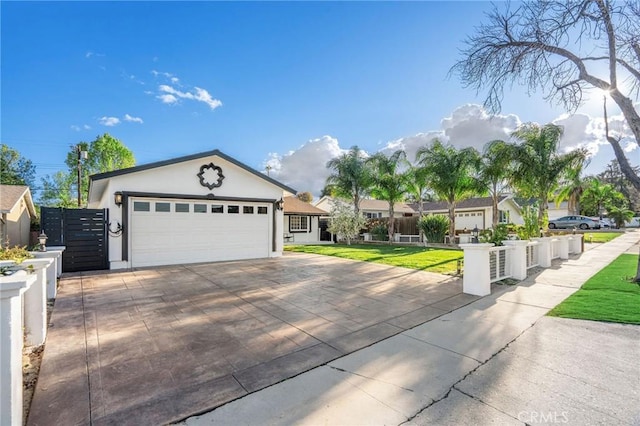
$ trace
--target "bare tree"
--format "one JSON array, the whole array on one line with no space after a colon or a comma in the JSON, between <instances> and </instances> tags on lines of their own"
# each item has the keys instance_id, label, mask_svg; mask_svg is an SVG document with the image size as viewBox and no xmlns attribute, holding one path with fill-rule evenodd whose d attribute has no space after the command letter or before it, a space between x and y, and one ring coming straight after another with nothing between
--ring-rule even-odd
<instances>
[{"instance_id":1,"label":"bare tree","mask_svg":"<svg viewBox=\"0 0 640 426\"><path fill-rule=\"evenodd\" d=\"M574 112L582 103L585 90L597 88L607 93L620 109L636 141L640 147L640 116L634 105L640 91L640 5L639 1L576 0L539 1L520 3L514 11L509 4L503 12L495 8L488 15L488 21L477 28L476 34L465 39L466 47L462 52L463 58L454 65L451 71L459 75L465 87L472 87L479 91L488 89L485 105L492 113L500 110L505 88L515 84L525 85L530 92L541 89L547 101L563 105L567 111ZM619 138L607 137L624 174L636 188L640 190L640 178L632 169L621 147Z\"/></svg>"}]
</instances>

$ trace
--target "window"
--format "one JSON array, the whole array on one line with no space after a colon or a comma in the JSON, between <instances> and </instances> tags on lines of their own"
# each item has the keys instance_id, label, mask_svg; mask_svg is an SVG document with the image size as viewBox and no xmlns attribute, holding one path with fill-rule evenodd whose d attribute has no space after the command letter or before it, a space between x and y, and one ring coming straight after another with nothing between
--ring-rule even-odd
<instances>
[{"instance_id":1,"label":"window","mask_svg":"<svg viewBox=\"0 0 640 426\"><path fill-rule=\"evenodd\" d=\"M308 229L308 217L306 216L290 216L289 221L289 225L290 231L307 231Z\"/></svg>"},{"instance_id":2,"label":"window","mask_svg":"<svg viewBox=\"0 0 640 426\"><path fill-rule=\"evenodd\" d=\"M237 205L229 205L227 208L227 212L230 214L238 214L239 212L239 206Z\"/></svg>"},{"instance_id":3,"label":"window","mask_svg":"<svg viewBox=\"0 0 640 426\"><path fill-rule=\"evenodd\" d=\"M499 210L499 223L509 223L509 211L507 211Z\"/></svg>"},{"instance_id":4,"label":"window","mask_svg":"<svg viewBox=\"0 0 640 426\"><path fill-rule=\"evenodd\" d=\"M184 213L184 212L188 213L190 210L190 205L186 203L176 203L175 206L175 211L177 212Z\"/></svg>"},{"instance_id":5,"label":"window","mask_svg":"<svg viewBox=\"0 0 640 426\"><path fill-rule=\"evenodd\" d=\"M471 213L470 215L473 217L477 216L476 215L476 213Z\"/></svg>"},{"instance_id":6,"label":"window","mask_svg":"<svg viewBox=\"0 0 640 426\"><path fill-rule=\"evenodd\" d=\"M156 202L155 205L155 211L158 212L170 212L170 206L171 204L167 202Z\"/></svg>"},{"instance_id":7,"label":"window","mask_svg":"<svg viewBox=\"0 0 640 426\"><path fill-rule=\"evenodd\" d=\"M150 210L150 204L151 203L147 202L134 201L134 211L145 212L149 212Z\"/></svg>"},{"instance_id":8,"label":"window","mask_svg":"<svg viewBox=\"0 0 640 426\"><path fill-rule=\"evenodd\" d=\"M366 212L364 213L365 217L366 217L370 219L380 218L382 217L382 213L380 212Z\"/></svg>"},{"instance_id":9,"label":"window","mask_svg":"<svg viewBox=\"0 0 640 426\"><path fill-rule=\"evenodd\" d=\"M243 214L253 214L254 212L254 207L252 206L243 206Z\"/></svg>"},{"instance_id":10,"label":"window","mask_svg":"<svg viewBox=\"0 0 640 426\"><path fill-rule=\"evenodd\" d=\"M258 214L267 214L267 207L265 206L258 206L257 211Z\"/></svg>"},{"instance_id":11,"label":"window","mask_svg":"<svg viewBox=\"0 0 640 426\"><path fill-rule=\"evenodd\" d=\"M223 205L212 205L211 208L211 212L214 213L223 213Z\"/></svg>"},{"instance_id":12,"label":"window","mask_svg":"<svg viewBox=\"0 0 640 426\"><path fill-rule=\"evenodd\" d=\"M207 211L207 205L205 204L194 204L194 213L206 213Z\"/></svg>"}]
</instances>

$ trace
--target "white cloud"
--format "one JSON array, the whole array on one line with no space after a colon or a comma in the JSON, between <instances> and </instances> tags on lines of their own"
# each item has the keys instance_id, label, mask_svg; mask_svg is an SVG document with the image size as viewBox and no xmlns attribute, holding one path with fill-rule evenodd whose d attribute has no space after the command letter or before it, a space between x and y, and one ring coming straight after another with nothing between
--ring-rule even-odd
<instances>
[{"instance_id":1,"label":"white cloud","mask_svg":"<svg viewBox=\"0 0 640 426\"><path fill-rule=\"evenodd\" d=\"M601 146L607 146L608 142L606 139L604 117L592 117L586 114L577 113L572 115L564 114L554 120L553 123L564 127L564 132L561 142L560 147L564 152L579 148L586 148L592 156L597 154ZM622 114L608 117L609 131L609 136L613 137L620 140L625 152L630 152L637 148L637 144L629 127Z\"/></svg>"},{"instance_id":2,"label":"white cloud","mask_svg":"<svg viewBox=\"0 0 640 426\"><path fill-rule=\"evenodd\" d=\"M75 131L79 131L82 129L79 126L75 125L71 125L70 128Z\"/></svg>"},{"instance_id":3,"label":"white cloud","mask_svg":"<svg viewBox=\"0 0 640 426\"><path fill-rule=\"evenodd\" d=\"M167 85L159 85L158 90L164 93L157 97L165 103L172 103L177 102L178 98L198 101L206 104L213 110L222 105L221 101L212 97L207 90L197 87L194 88L194 93L190 92L186 92L178 90L171 86ZM171 97L167 97L166 94L171 95Z\"/></svg>"},{"instance_id":4,"label":"white cloud","mask_svg":"<svg viewBox=\"0 0 640 426\"><path fill-rule=\"evenodd\" d=\"M173 104L178 102L178 100L174 95L168 94L164 94L162 95L158 95L157 98L161 100L164 103L169 104Z\"/></svg>"},{"instance_id":5,"label":"white cloud","mask_svg":"<svg viewBox=\"0 0 640 426\"><path fill-rule=\"evenodd\" d=\"M142 124L143 122L143 120L139 117L135 117L128 115L130 114L125 114L124 119L125 121L130 122L134 122Z\"/></svg>"},{"instance_id":6,"label":"white cloud","mask_svg":"<svg viewBox=\"0 0 640 426\"><path fill-rule=\"evenodd\" d=\"M84 124L83 127L85 130L90 130L91 128L92 127L86 124Z\"/></svg>"},{"instance_id":7,"label":"white cloud","mask_svg":"<svg viewBox=\"0 0 640 426\"><path fill-rule=\"evenodd\" d=\"M112 127L117 125L120 123L120 119L116 117L111 117L103 116L98 120L100 124L101 124L105 126Z\"/></svg>"},{"instance_id":8,"label":"white cloud","mask_svg":"<svg viewBox=\"0 0 640 426\"><path fill-rule=\"evenodd\" d=\"M283 155L271 152L262 166L271 166L270 176L284 183L301 192L309 191L317 197L325 185L326 179L330 174L326 166L327 162L345 152L339 145L338 140L330 136L325 136L316 139L310 140L296 150Z\"/></svg>"},{"instance_id":9,"label":"white cloud","mask_svg":"<svg viewBox=\"0 0 640 426\"><path fill-rule=\"evenodd\" d=\"M486 143L498 139L508 141L511 134L521 123L519 117L513 114L492 116L487 113L481 105L473 104L469 104L459 107L453 111L450 117L444 118L441 122L441 126L445 136L450 143L458 148L467 147L473 147L481 151Z\"/></svg>"},{"instance_id":10,"label":"white cloud","mask_svg":"<svg viewBox=\"0 0 640 426\"><path fill-rule=\"evenodd\" d=\"M171 77L171 79L170 79L173 84L175 84L179 83L179 78L175 77Z\"/></svg>"},{"instance_id":11,"label":"white cloud","mask_svg":"<svg viewBox=\"0 0 640 426\"><path fill-rule=\"evenodd\" d=\"M91 126L85 124L81 126L77 125L71 125L70 128L75 131L88 130L92 129L91 128Z\"/></svg>"},{"instance_id":12,"label":"white cloud","mask_svg":"<svg viewBox=\"0 0 640 426\"><path fill-rule=\"evenodd\" d=\"M167 78L170 79L174 78L174 76L172 73L159 71L155 70L152 70L151 72L155 77L162 76Z\"/></svg>"},{"instance_id":13,"label":"white cloud","mask_svg":"<svg viewBox=\"0 0 640 426\"><path fill-rule=\"evenodd\" d=\"M92 51L87 51L85 54L85 58L89 59L90 58L95 56L96 57L103 57L107 55L100 53L96 53Z\"/></svg>"}]
</instances>

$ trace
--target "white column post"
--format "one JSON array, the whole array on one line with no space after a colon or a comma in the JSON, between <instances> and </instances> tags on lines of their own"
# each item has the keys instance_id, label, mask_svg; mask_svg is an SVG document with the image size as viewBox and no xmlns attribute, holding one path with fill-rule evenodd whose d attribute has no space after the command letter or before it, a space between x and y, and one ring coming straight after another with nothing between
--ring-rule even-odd
<instances>
[{"instance_id":1,"label":"white column post","mask_svg":"<svg viewBox=\"0 0 640 426\"><path fill-rule=\"evenodd\" d=\"M464 252L463 292L470 295L484 296L491 293L489 253L490 248L493 247L493 243L479 243L477 244L459 244Z\"/></svg>"},{"instance_id":2,"label":"white column post","mask_svg":"<svg viewBox=\"0 0 640 426\"><path fill-rule=\"evenodd\" d=\"M59 252L59 256L57 258L56 256L57 266L57 276L60 277L63 271L62 264L62 255L65 250L66 250L66 246L47 246L46 248L47 252Z\"/></svg>"},{"instance_id":3,"label":"white column post","mask_svg":"<svg viewBox=\"0 0 640 426\"><path fill-rule=\"evenodd\" d=\"M0 342L0 380L2 387L0 394L0 425L17 425L22 424L23 408L23 390L22 357L23 340L22 329L22 306L21 295L36 279L36 274L28 274L24 271L17 271L13 275L0 277Z\"/></svg>"},{"instance_id":4,"label":"white column post","mask_svg":"<svg viewBox=\"0 0 640 426\"><path fill-rule=\"evenodd\" d=\"M48 259L28 259L22 262L21 266L26 267L33 267L36 274L36 280L24 294L24 324L26 332L26 344L29 346L38 346L44 343L46 337L47 327L47 297L47 270L50 269L55 260L50 258Z\"/></svg>"},{"instance_id":5,"label":"white column post","mask_svg":"<svg viewBox=\"0 0 640 426\"><path fill-rule=\"evenodd\" d=\"M583 239L584 235L582 234L577 234L574 236L575 240L575 253L580 254L583 252Z\"/></svg>"},{"instance_id":6,"label":"white column post","mask_svg":"<svg viewBox=\"0 0 640 426\"><path fill-rule=\"evenodd\" d=\"M399 233L395 233L394 232L393 237L394 242L399 242L400 240L400 238L401 234Z\"/></svg>"},{"instance_id":7,"label":"white column post","mask_svg":"<svg viewBox=\"0 0 640 426\"><path fill-rule=\"evenodd\" d=\"M551 243L552 237L540 237L538 238L532 238L532 240L539 242L539 246L538 259L539 266L546 268L551 267L551 258L552 252Z\"/></svg>"},{"instance_id":8,"label":"white column post","mask_svg":"<svg viewBox=\"0 0 640 426\"><path fill-rule=\"evenodd\" d=\"M565 260L569 258L569 236L565 235L563 235L556 237L560 240L559 247L559 258Z\"/></svg>"},{"instance_id":9,"label":"white column post","mask_svg":"<svg viewBox=\"0 0 640 426\"><path fill-rule=\"evenodd\" d=\"M529 242L528 240L507 240L502 242L506 246L512 247L513 248L506 253L510 258L511 274L514 279L523 280L527 278L526 249Z\"/></svg>"},{"instance_id":10,"label":"white column post","mask_svg":"<svg viewBox=\"0 0 640 426\"><path fill-rule=\"evenodd\" d=\"M55 260L51 267L47 269L47 299L55 299L57 292L57 279L61 274L61 268L62 250L53 250L48 248L48 251L44 252L36 251L30 252L36 259L45 258L50 258Z\"/></svg>"}]
</instances>

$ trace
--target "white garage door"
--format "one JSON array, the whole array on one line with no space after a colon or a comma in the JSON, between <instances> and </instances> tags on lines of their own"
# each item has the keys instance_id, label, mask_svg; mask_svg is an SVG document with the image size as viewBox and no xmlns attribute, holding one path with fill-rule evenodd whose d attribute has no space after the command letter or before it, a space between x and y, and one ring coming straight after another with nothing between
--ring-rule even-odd
<instances>
[{"instance_id":1,"label":"white garage door","mask_svg":"<svg viewBox=\"0 0 640 426\"><path fill-rule=\"evenodd\" d=\"M476 227L479 229L484 229L484 211L475 211L473 212L462 212L456 213L456 219L455 221L456 229L461 230L466 229L470 231Z\"/></svg>"},{"instance_id":2,"label":"white garage door","mask_svg":"<svg viewBox=\"0 0 640 426\"><path fill-rule=\"evenodd\" d=\"M270 248L269 227L272 207L266 203L202 201L155 199L138 199L132 198L130 204L130 241L132 266L136 267L257 258L268 257Z\"/></svg>"}]
</instances>

